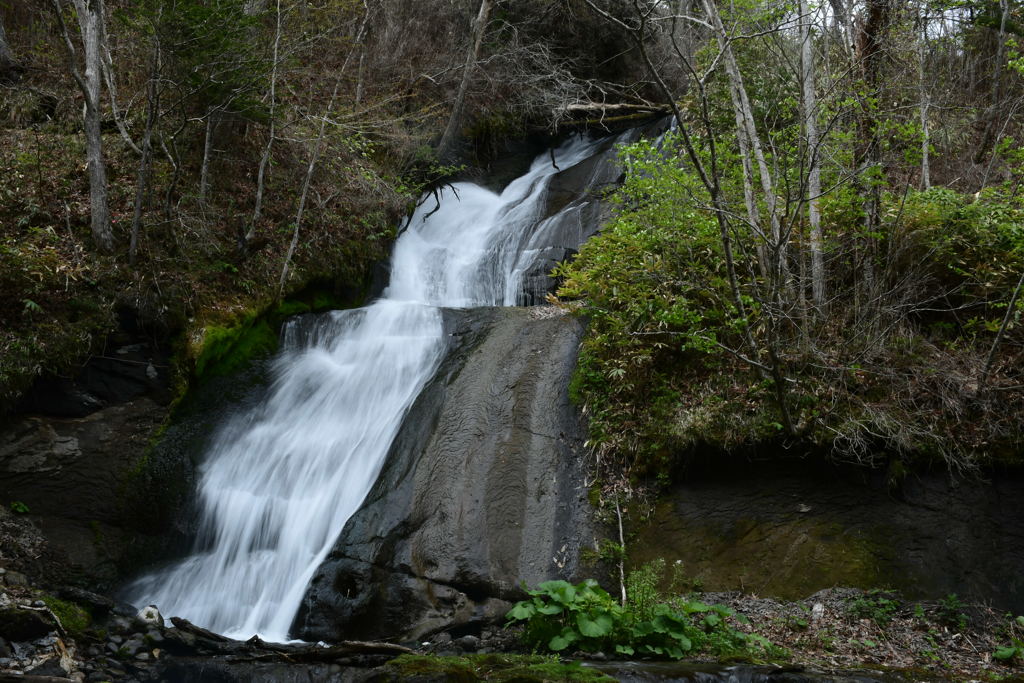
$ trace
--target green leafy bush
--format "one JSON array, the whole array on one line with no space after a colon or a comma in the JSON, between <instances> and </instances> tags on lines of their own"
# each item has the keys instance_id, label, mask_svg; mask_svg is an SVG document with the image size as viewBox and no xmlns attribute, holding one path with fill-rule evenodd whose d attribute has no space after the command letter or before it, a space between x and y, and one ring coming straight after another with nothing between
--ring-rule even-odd
<instances>
[{"instance_id":1,"label":"green leafy bush","mask_svg":"<svg viewBox=\"0 0 1024 683\"><path fill-rule=\"evenodd\" d=\"M890 201L890 215L897 228L889 238L897 248L906 248L904 267L911 268L915 263L924 265L934 287L946 292L959 304L976 307L974 313L983 313L987 304L1002 303L1004 294L1014 286L1024 266L1024 209L992 191L973 196L961 194L949 189L936 187L926 191L909 193L904 202ZM903 239L907 244L898 244Z\"/></svg>"},{"instance_id":2,"label":"green leafy bush","mask_svg":"<svg viewBox=\"0 0 1024 683\"><path fill-rule=\"evenodd\" d=\"M1024 431L1013 418L1024 401L1017 357L1024 323L1024 297L1008 317L1006 307L1024 266L1024 204L999 188L968 196L945 188L880 194L881 219L870 235L863 234L863 198L849 185L828 193L821 203L829 305L811 312L802 243L793 238L788 257L794 291L773 291L757 254L766 247L740 218L738 165L724 166L730 242L737 276L735 296L729 278L721 232L707 191L696 179L677 141L670 134L658 145L648 140L625 146L620 153L626 180L609 198L615 212L605 228L553 274L563 278L558 298L590 321L569 394L587 415L602 482L664 482L691 458L750 449L794 451L794 444L834 461L884 467L894 452L907 469L941 464L957 472L996 460L1019 462ZM988 385L1006 387L999 401L980 404L972 390L1004 317L1008 322ZM877 291L868 302L862 290L868 269ZM970 429L964 429L962 415L977 410Z\"/></svg>"},{"instance_id":3,"label":"green leafy bush","mask_svg":"<svg viewBox=\"0 0 1024 683\"><path fill-rule=\"evenodd\" d=\"M889 624L901 607L901 603L894 595L877 589L874 589L858 597L851 599L847 604L847 610L850 615L859 619L868 619L875 622L878 626L883 627Z\"/></svg>"},{"instance_id":4,"label":"green leafy bush","mask_svg":"<svg viewBox=\"0 0 1024 683\"><path fill-rule=\"evenodd\" d=\"M750 655L771 650L771 645L765 638L736 630L728 623L728 619L744 620L727 607L680 599L669 602L655 602L650 593L623 608L591 578L574 586L566 581L549 581L528 592L530 598L516 604L507 615L510 623L525 622L524 639L531 646L559 653L571 647L582 651L614 653L624 657L635 655L677 659L700 653L718 656Z\"/></svg>"},{"instance_id":5,"label":"green leafy bush","mask_svg":"<svg viewBox=\"0 0 1024 683\"><path fill-rule=\"evenodd\" d=\"M558 294L562 300L579 300L579 312L590 320L590 333L582 346L578 368L570 388L572 398L587 408L592 441L615 453L623 466L639 475L664 472L671 466L671 453L678 448L674 434L664 426L672 422L681 398L674 369L687 364L711 365L719 355L718 341L730 342L736 331L735 311L728 296L724 261L715 221L692 200L700 191L694 175L678 164L666 163L664 152L648 140L624 147L619 157L628 170L624 185L609 198L617 213L601 234L588 241L574 260L560 265L553 274L564 279ZM664 144L669 150L674 143L670 136Z\"/></svg>"}]
</instances>

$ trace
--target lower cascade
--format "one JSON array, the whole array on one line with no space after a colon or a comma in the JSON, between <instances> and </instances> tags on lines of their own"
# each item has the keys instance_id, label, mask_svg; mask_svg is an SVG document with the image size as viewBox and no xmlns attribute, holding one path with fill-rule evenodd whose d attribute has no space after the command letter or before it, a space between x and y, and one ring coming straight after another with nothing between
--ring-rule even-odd
<instances>
[{"instance_id":1,"label":"lower cascade","mask_svg":"<svg viewBox=\"0 0 1024 683\"><path fill-rule=\"evenodd\" d=\"M616 177L608 158L613 140L581 138L538 156L528 171L498 194L473 183L458 182L423 200L394 246L389 285L382 297L364 308L318 316L312 327L291 321L283 330L283 349L273 363L274 380L265 400L256 409L236 415L221 426L199 470L197 505L202 519L191 555L167 568L138 579L126 589L126 598L135 605L156 604L164 614L179 616L229 637L287 641L308 585L350 517L359 509L375 482L407 412L443 359L446 347L441 308L517 305L539 299L529 273L552 247L553 235L568 228L577 232L575 248L585 239L581 203L569 201L551 215L549 185L554 175L575 169L588 175L576 184L585 188Z\"/></svg>"}]
</instances>

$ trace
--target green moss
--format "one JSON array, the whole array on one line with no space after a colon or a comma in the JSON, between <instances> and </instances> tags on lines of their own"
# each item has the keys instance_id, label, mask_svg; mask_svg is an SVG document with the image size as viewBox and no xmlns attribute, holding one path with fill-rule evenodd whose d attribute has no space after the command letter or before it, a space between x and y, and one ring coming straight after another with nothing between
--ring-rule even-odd
<instances>
[{"instance_id":1,"label":"green moss","mask_svg":"<svg viewBox=\"0 0 1024 683\"><path fill-rule=\"evenodd\" d=\"M523 683L539 683L552 681L595 682L615 680L597 671L582 667L578 662L565 663L554 657L530 656L500 654L486 654L457 657L446 657L415 655L403 655L388 663L387 668L394 677L386 680L404 680L413 676L443 676L446 681L472 683L476 681L499 681Z\"/></svg>"},{"instance_id":2,"label":"green moss","mask_svg":"<svg viewBox=\"0 0 1024 683\"><path fill-rule=\"evenodd\" d=\"M43 595L42 600L58 619L63 628L74 636L79 636L91 625L91 616L87 610L75 603L62 600L49 595Z\"/></svg>"},{"instance_id":3,"label":"green moss","mask_svg":"<svg viewBox=\"0 0 1024 683\"><path fill-rule=\"evenodd\" d=\"M283 301L263 309L248 312L235 324L219 325L215 324L207 325L202 335L198 351L194 351L194 377L201 382L210 377L227 375L237 371L254 359L270 355L277 350L281 325L288 317L299 314L352 307L362 296L340 296L331 289L312 285Z\"/></svg>"},{"instance_id":4,"label":"green moss","mask_svg":"<svg viewBox=\"0 0 1024 683\"><path fill-rule=\"evenodd\" d=\"M272 314L276 317L282 318L309 312L311 311L311 306L303 301L291 300L282 301L274 310Z\"/></svg>"},{"instance_id":5,"label":"green moss","mask_svg":"<svg viewBox=\"0 0 1024 683\"><path fill-rule=\"evenodd\" d=\"M268 355L276 351L278 343L277 334L265 318L254 314L247 314L240 324L228 327L211 325L206 328L201 348L195 362L195 375L200 381L210 376L225 375L237 370L252 359Z\"/></svg>"}]
</instances>

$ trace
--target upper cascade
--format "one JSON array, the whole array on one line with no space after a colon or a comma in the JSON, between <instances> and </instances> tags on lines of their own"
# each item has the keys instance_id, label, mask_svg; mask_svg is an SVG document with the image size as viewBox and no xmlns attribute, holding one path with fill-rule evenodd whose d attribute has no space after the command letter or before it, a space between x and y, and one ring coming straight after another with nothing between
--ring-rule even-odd
<instances>
[{"instance_id":1,"label":"upper cascade","mask_svg":"<svg viewBox=\"0 0 1024 683\"><path fill-rule=\"evenodd\" d=\"M499 194L473 183L459 182L439 188L436 201L430 195L422 200L396 244L392 258L391 283L385 293L385 298L445 307L510 306L521 304L522 275L529 263L533 238L540 228L548 183L555 174L593 156L604 140L584 138L567 142L552 153L545 153L535 159L527 173L513 181Z\"/></svg>"}]
</instances>

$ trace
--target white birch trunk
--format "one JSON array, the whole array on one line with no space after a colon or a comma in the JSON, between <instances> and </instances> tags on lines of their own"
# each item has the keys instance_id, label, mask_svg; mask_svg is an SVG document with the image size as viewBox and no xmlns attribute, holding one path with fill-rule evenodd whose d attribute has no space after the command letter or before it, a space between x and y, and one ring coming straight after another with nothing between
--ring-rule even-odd
<instances>
[{"instance_id":1,"label":"white birch trunk","mask_svg":"<svg viewBox=\"0 0 1024 683\"><path fill-rule=\"evenodd\" d=\"M777 196L774 183L763 150L741 74L732 49L729 37L713 0L703 0L704 8L715 31L722 54L723 62L731 85L733 105L738 127L737 134L738 138L746 137L749 151L757 165L760 182L769 216L770 228L770 244L774 262L772 270L777 274L780 286L788 277L787 256L779 218Z\"/></svg>"},{"instance_id":2,"label":"white birch trunk","mask_svg":"<svg viewBox=\"0 0 1024 683\"><path fill-rule=\"evenodd\" d=\"M213 143L216 126L216 121L219 107L212 107L207 111L206 122L206 127L204 143L204 152L201 166L199 188L199 195L198 199L202 203L207 201L210 186L209 171L210 160L213 152Z\"/></svg>"},{"instance_id":3,"label":"white birch trunk","mask_svg":"<svg viewBox=\"0 0 1024 683\"><path fill-rule=\"evenodd\" d=\"M925 15L922 19L922 29L919 41L919 82L920 104L920 120L922 131L921 181L923 190L930 189L930 149L929 116L930 99L925 78L925 62L926 54L925 50L927 37L927 19Z\"/></svg>"},{"instance_id":4,"label":"white birch trunk","mask_svg":"<svg viewBox=\"0 0 1024 683\"><path fill-rule=\"evenodd\" d=\"M90 192L91 231L94 242L101 251L113 251L114 243L110 220L106 171L102 148L101 123L102 57L102 23L104 19L104 6L102 0L73 0L77 15L83 48L84 72L79 67L77 53L68 28L64 20L61 0L51 0L51 5L56 14L69 56L71 73L84 96L84 124Z\"/></svg>"},{"instance_id":5,"label":"white birch trunk","mask_svg":"<svg viewBox=\"0 0 1024 683\"><path fill-rule=\"evenodd\" d=\"M825 306L825 279L823 255L821 219L819 204L819 197L821 193L821 175L818 151L819 143L817 128L817 112L814 61L809 7L807 0L800 0L801 21L800 26L802 47L801 52L801 88L808 171L807 187L808 191L808 219L810 230L812 298L815 307L820 310Z\"/></svg>"}]
</instances>

